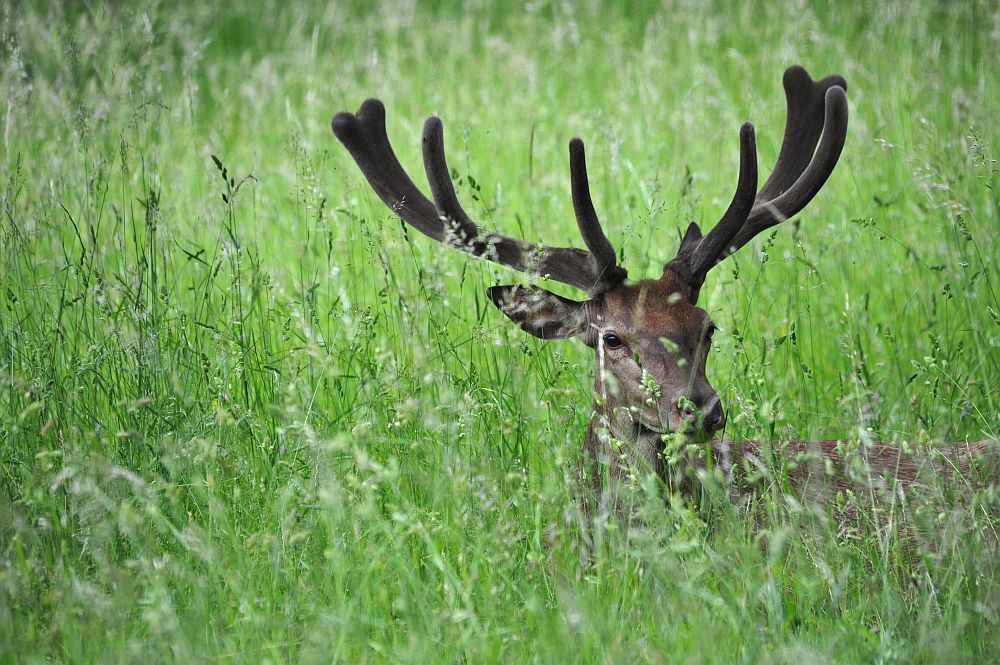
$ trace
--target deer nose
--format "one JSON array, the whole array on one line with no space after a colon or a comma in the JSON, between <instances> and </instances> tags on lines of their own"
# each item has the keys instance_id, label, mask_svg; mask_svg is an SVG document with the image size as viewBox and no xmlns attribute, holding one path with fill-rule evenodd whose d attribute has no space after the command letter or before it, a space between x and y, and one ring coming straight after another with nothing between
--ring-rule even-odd
<instances>
[{"instance_id":1,"label":"deer nose","mask_svg":"<svg viewBox=\"0 0 1000 665\"><path fill-rule=\"evenodd\" d=\"M710 435L722 429L725 423L725 414L718 396L715 394L702 411L703 417L702 421L704 430Z\"/></svg>"},{"instance_id":2,"label":"deer nose","mask_svg":"<svg viewBox=\"0 0 1000 665\"><path fill-rule=\"evenodd\" d=\"M718 395L713 392L710 397L696 402L688 398L680 398L671 405L672 417L672 430L678 427L692 431L700 428L710 435L722 429L725 423L725 415Z\"/></svg>"}]
</instances>

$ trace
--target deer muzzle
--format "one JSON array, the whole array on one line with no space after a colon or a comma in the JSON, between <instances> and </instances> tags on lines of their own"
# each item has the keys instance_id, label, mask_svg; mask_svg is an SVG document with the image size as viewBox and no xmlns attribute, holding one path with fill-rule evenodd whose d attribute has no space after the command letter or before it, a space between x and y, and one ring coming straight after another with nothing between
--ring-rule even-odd
<instances>
[{"instance_id":1,"label":"deer muzzle","mask_svg":"<svg viewBox=\"0 0 1000 665\"><path fill-rule=\"evenodd\" d=\"M661 420L667 425L670 432L698 432L710 436L724 427L725 423L725 415L719 396L712 391L703 397L693 399L689 397L681 396L665 403L661 408Z\"/></svg>"}]
</instances>

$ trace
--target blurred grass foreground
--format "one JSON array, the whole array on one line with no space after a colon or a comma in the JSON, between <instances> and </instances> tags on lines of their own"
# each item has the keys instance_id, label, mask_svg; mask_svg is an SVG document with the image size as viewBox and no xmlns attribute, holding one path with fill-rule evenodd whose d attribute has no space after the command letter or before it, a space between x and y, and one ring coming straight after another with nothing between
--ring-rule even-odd
<instances>
[{"instance_id":1,"label":"blurred grass foreground","mask_svg":"<svg viewBox=\"0 0 1000 665\"><path fill-rule=\"evenodd\" d=\"M998 195L1000 10L995 2L768 2L323 2L290 5L266 0L250 3L3 2L0 12L0 656L3 662L487 663L566 662L986 663L1000 660L997 490L973 493L961 478L944 478L917 517L931 535L918 541L862 509L850 524L824 518L786 494L780 480L762 483L753 506L737 506L715 495L665 497L650 483L645 530L625 538L612 518L589 557L574 512L575 465L591 408L590 350L574 342L541 343L513 328L486 300L484 288L522 277L444 249L402 225L382 207L328 127L331 116L375 95L386 102L389 134L404 165L420 175L420 125L430 113L441 115L458 194L485 227L554 245L575 244L565 143L574 135L586 139L595 203L632 276L653 276L673 254L686 224L717 220L736 185L738 125L749 118L757 127L762 177L773 164L785 125L781 73L790 63L847 77L852 115L847 147L830 181L808 210L712 272L700 300L720 325L708 371L728 410L730 437L894 440L915 448L997 437L1000 408L1000 201Z\"/></svg>"}]
</instances>

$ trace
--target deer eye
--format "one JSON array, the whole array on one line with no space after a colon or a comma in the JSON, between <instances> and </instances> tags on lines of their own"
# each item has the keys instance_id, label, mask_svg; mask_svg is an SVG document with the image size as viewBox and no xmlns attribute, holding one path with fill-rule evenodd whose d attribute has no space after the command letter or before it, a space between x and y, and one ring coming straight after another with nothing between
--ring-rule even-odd
<instances>
[{"instance_id":1,"label":"deer eye","mask_svg":"<svg viewBox=\"0 0 1000 665\"><path fill-rule=\"evenodd\" d=\"M623 345L623 341L616 335L612 333L604 335L604 343L607 347L612 349L621 347Z\"/></svg>"}]
</instances>

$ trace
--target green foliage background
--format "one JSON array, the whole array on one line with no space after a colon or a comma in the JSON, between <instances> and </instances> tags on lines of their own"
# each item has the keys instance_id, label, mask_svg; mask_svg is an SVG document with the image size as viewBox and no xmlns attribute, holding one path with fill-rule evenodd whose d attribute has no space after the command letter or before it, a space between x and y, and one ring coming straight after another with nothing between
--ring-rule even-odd
<instances>
[{"instance_id":1,"label":"green foliage background","mask_svg":"<svg viewBox=\"0 0 1000 665\"><path fill-rule=\"evenodd\" d=\"M996 492L961 502L962 480L942 486L930 541L915 545L897 531L815 520L776 483L764 483L755 511L704 496L694 504L648 496L648 530L622 539L611 524L592 559L584 558L572 495L575 462L590 411L591 352L576 342L543 344L512 328L485 299L484 287L524 278L436 246L386 213L329 129L330 116L375 95L387 104L390 139L420 184L419 130L427 114L441 115L459 196L483 225L551 245L578 244L570 203L566 143L574 135L586 140L595 202L633 277L656 275L690 220L710 225L726 207L736 180L738 123L755 121L763 176L775 158L785 120L780 74L790 63L848 78L852 117L847 146L832 179L806 212L716 269L700 302L721 325L708 369L729 413L731 437L893 439L915 444L996 438L1000 396L1000 272L997 268L1000 12L993 2L397 2L282 3L2 3L0 38L0 659L11 662L988 662L1000 656Z\"/></svg>"}]
</instances>

